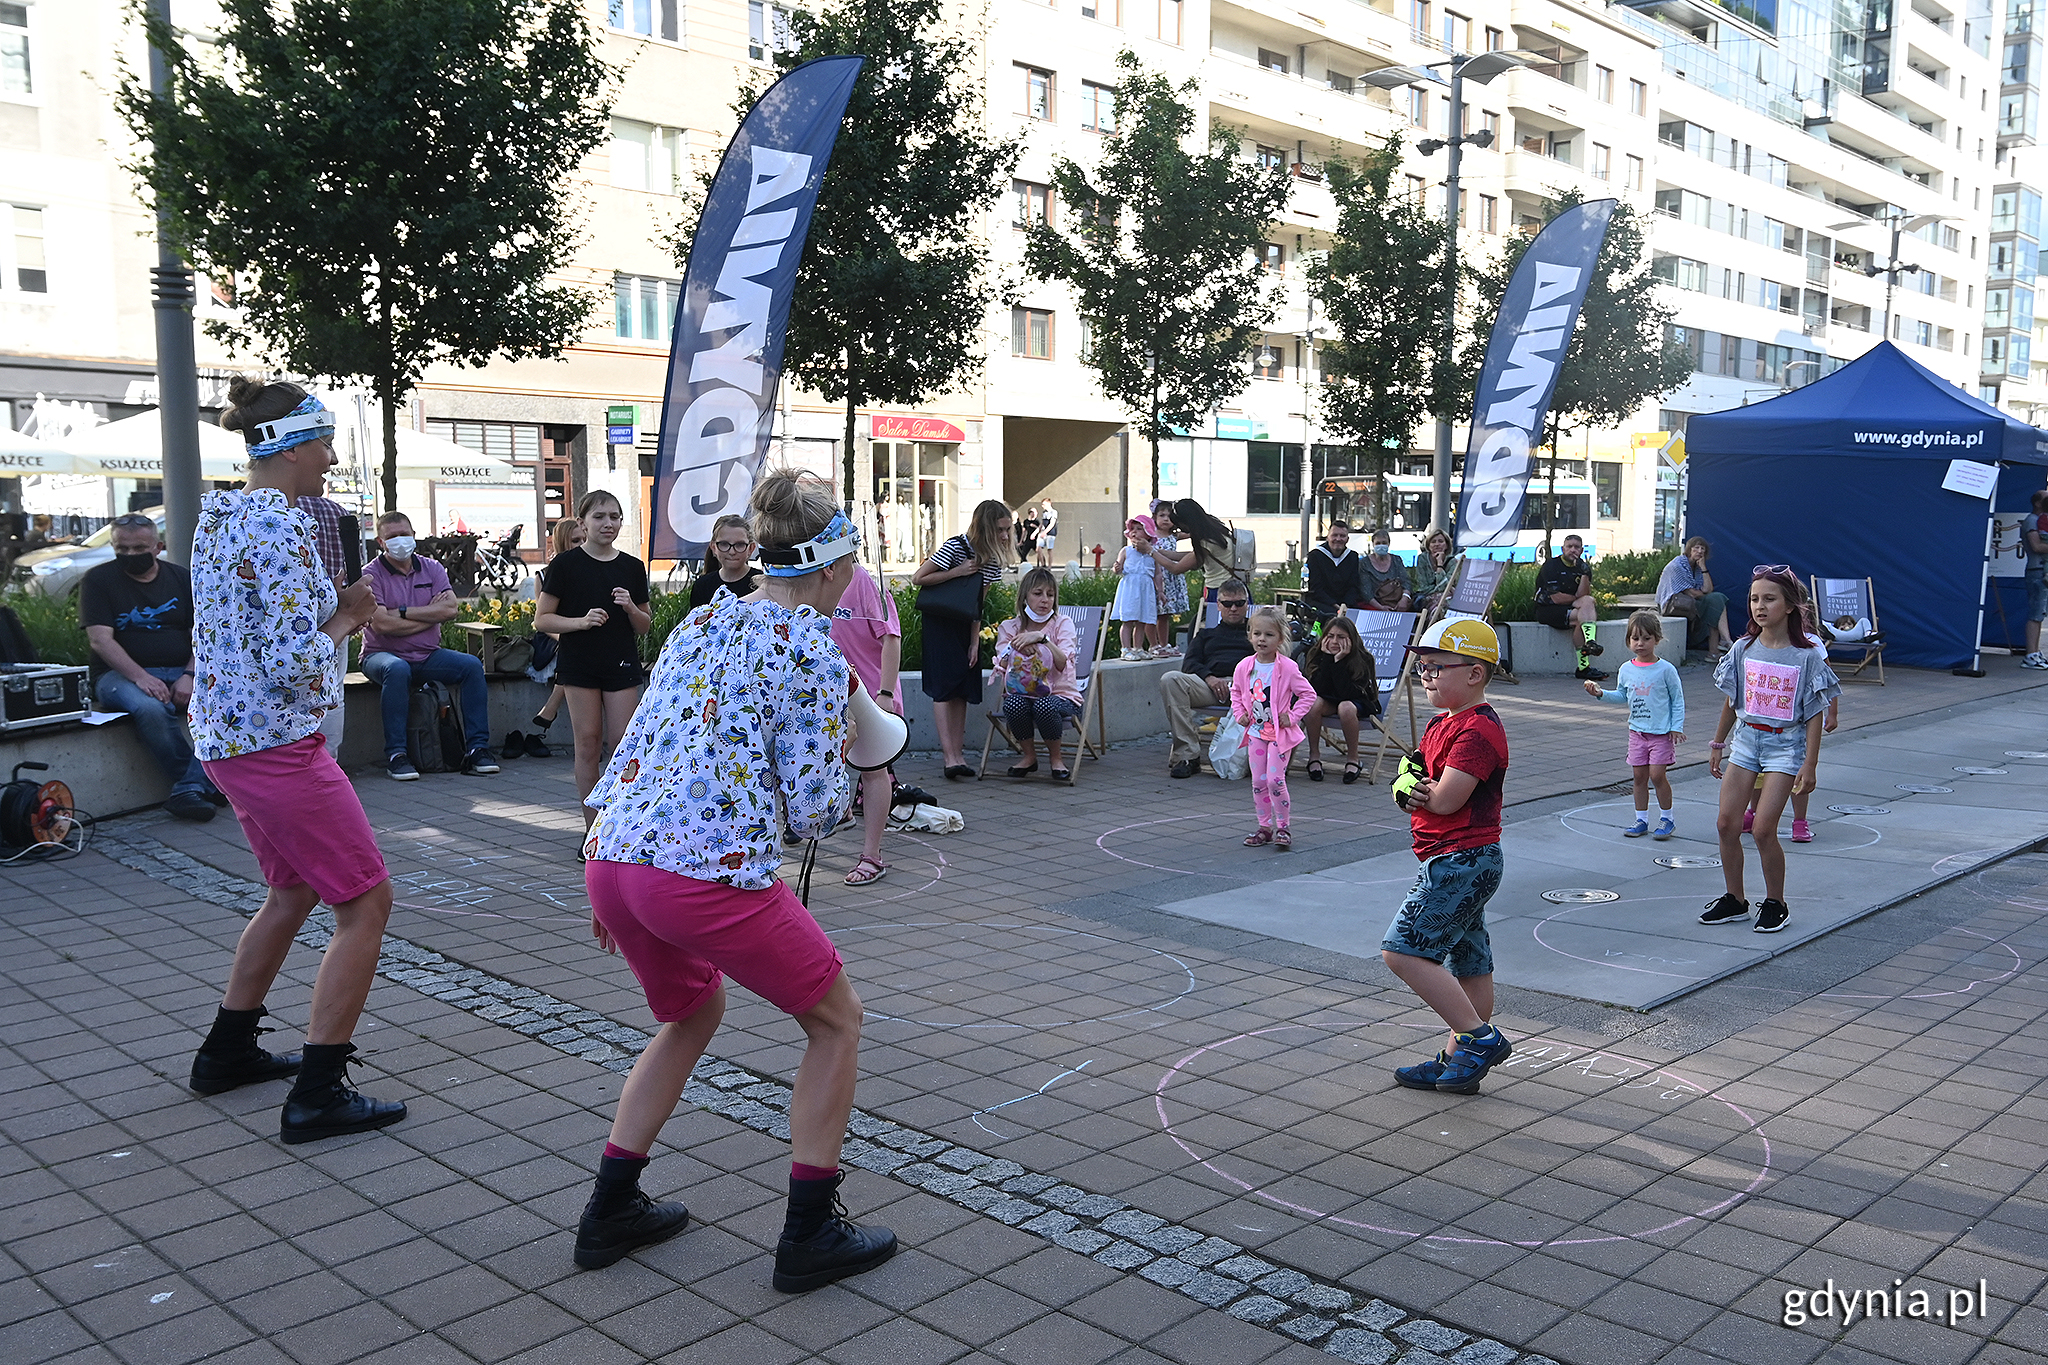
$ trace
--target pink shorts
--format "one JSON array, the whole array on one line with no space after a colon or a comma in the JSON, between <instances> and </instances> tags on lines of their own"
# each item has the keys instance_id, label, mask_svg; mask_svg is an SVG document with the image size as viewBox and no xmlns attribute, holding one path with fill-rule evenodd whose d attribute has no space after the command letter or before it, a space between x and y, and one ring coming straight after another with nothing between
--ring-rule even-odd
<instances>
[{"instance_id":1,"label":"pink shorts","mask_svg":"<svg viewBox=\"0 0 2048 1365\"><path fill-rule=\"evenodd\" d=\"M592 860L586 866L586 883L595 918L608 931L642 987L655 1018L665 1024L690 1017L720 985L725 974L790 1015L801 1015L821 1002L843 969L836 948L792 891L780 879L767 889L749 890L691 878L648 865Z\"/></svg>"},{"instance_id":2,"label":"pink shorts","mask_svg":"<svg viewBox=\"0 0 2048 1365\"><path fill-rule=\"evenodd\" d=\"M1671 766L1675 759L1675 742L1670 734L1645 734L1631 730L1628 743L1628 762L1631 767L1656 766Z\"/></svg>"},{"instance_id":3,"label":"pink shorts","mask_svg":"<svg viewBox=\"0 0 2048 1365\"><path fill-rule=\"evenodd\" d=\"M359 797L325 745L324 736L316 732L288 745L201 763L208 777L229 799L268 885L285 889L309 884L326 904L339 905L354 900L389 879Z\"/></svg>"}]
</instances>

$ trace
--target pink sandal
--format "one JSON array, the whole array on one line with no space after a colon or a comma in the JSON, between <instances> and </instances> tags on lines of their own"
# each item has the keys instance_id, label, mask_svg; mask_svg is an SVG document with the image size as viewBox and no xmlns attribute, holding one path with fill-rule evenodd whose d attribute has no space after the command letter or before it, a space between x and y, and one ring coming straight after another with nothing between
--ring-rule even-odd
<instances>
[{"instance_id":1,"label":"pink sandal","mask_svg":"<svg viewBox=\"0 0 2048 1365\"><path fill-rule=\"evenodd\" d=\"M1273 843L1275 838L1273 831L1265 827L1261 826L1252 834L1244 838L1243 843L1244 847L1260 847Z\"/></svg>"},{"instance_id":2,"label":"pink sandal","mask_svg":"<svg viewBox=\"0 0 2048 1365\"><path fill-rule=\"evenodd\" d=\"M863 855L844 878L844 884L850 886L863 886L880 880L887 871L887 866L874 859Z\"/></svg>"},{"instance_id":3,"label":"pink sandal","mask_svg":"<svg viewBox=\"0 0 2048 1365\"><path fill-rule=\"evenodd\" d=\"M1283 826L1276 829L1272 837L1274 845L1278 851L1291 851L1292 844L1291 833L1289 829Z\"/></svg>"}]
</instances>

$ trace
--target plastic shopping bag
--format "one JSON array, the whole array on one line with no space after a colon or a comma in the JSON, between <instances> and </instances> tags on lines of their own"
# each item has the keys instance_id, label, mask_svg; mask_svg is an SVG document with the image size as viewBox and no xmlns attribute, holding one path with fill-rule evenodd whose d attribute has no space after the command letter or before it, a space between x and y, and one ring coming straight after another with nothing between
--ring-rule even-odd
<instances>
[{"instance_id":1,"label":"plastic shopping bag","mask_svg":"<svg viewBox=\"0 0 2048 1365\"><path fill-rule=\"evenodd\" d=\"M1232 781L1246 779L1249 775L1249 761L1246 751L1246 729L1234 716L1227 716L1218 723L1209 753L1211 766L1219 777Z\"/></svg>"}]
</instances>

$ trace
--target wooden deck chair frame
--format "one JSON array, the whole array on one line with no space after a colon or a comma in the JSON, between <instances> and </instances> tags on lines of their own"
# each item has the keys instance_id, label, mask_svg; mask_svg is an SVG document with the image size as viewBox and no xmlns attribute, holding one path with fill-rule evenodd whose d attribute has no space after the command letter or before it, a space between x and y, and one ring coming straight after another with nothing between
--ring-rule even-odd
<instances>
[{"instance_id":1,"label":"wooden deck chair frame","mask_svg":"<svg viewBox=\"0 0 2048 1365\"><path fill-rule=\"evenodd\" d=\"M1417 727L1410 666L1412 656L1404 651L1390 683L1381 689L1381 717L1384 722L1390 716L1397 697L1406 695L1411 732ZM1411 618L1406 643L1412 645L1434 613L1389 613L1373 611L1378 615L1406 616ZM1384 762L1388 743L1383 731L1376 745L1372 767L1368 771L1367 783L1375 785ZM1360 619L1369 609L1351 609L1346 612L1356 625L1363 625ZM1376 670L1380 661L1375 658Z\"/></svg>"},{"instance_id":2,"label":"wooden deck chair frame","mask_svg":"<svg viewBox=\"0 0 2048 1365\"><path fill-rule=\"evenodd\" d=\"M1871 626L1870 638L1858 641L1839 641L1824 638L1825 650L1832 664L1835 650L1860 652L1853 665L1839 671L1837 676L1844 682L1874 683L1880 686L1886 685L1882 655L1885 643L1876 605L1873 580L1865 576L1861 581L1863 588L1863 600ZM1816 617L1825 631L1831 623L1820 616L1822 597L1820 586L1821 581L1857 582L1853 579L1825 580L1816 574L1809 581L1809 590L1816 605ZM1877 673L1874 678L1861 676L1874 661Z\"/></svg>"},{"instance_id":3,"label":"wooden deck chair frame","mask_svg":"<svg viewBox=\"0 0 2048 1365\"><path fill-rule=\"evenodd\" d=\"M1078 751L1068 769L1070 786L1077 782L1080 759L1084 756L1100 761L1106 751L1106 721L1101 710L1100 689L1095 685L1094 668L1101 660L1109 622L1108 607L1063 606L1058 609L1077 624L1077 638L1089 612L1100 613L1094 644L1094 653L1081 677L1084 698L1081 714L1068 717L1067 724L1077 732L1079 743ZM999 704L986 712L989 726L976 776L978 781L985 776L994 740L999 733L1012 749L1020 749L1015 737L1008 729ZM1096 735L1091 740L1089 728L1092 719Z\"/></svg>"}]
</instances>

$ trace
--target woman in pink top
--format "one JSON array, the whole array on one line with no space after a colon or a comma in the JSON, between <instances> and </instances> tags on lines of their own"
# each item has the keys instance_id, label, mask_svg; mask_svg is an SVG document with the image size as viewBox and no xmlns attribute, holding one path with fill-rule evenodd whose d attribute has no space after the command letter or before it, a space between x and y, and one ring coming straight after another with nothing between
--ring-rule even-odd
<instances>
[{"instance_id":1,"label":"woman in pink top","mask_svg":"<svg viewBox=\"0 0 2048 1365\"><path fill-rule=\"evenodd\" d=\"M1316 701L1316 693L1293 661L1280 651L1287 628L1281 609L1265 605L1254 610L1248 620L1248 636L1255 652L1236 667L1231 688L1231 713L1245 728L1258 829L1242 841L1248 848L1272 844L1280 851L1291 850L1291 803L1285 779L1291 751L1306 737L1301 723Z\"/></svg>"},{"instance_id":2,"label":"woman in pink top","mask_svg":"<svg viewBox=\"0 0 2048 1365\"><path fill-rule=\"evenodd\" d=\"M902 710L898 695L901 642L900 622L892 597L882 589L870 571L856 568L832 616L831 635L860 680L883 709L901 715ZM888 869L879 859L882 835L894 797L894 771L887 768L862 773L859 810L864 824L863 854L843 880L847 886L861 886L879 880Z\"/></svg>"},{"instance_id":3,"label":"woman in pink top","mask_svg":"<svg viewBox=\"0 0 2048 1365\"><path fill-rule=\"evenodd\" d=\"M1019 613L999 626L993 663L995 676L1003 679L1003 712L1006 725L1019 747L1019 764L1007 770L1008 777L1025 778L1037 770L1036 740L1042 737L1048 747L1050 775L1055 781L1071 781L1071 773L1062 763L1062 736L1067 719L1079 715L1083 705L1075 667L1077 633L1072 620L1058 611L1056 576L1046 568L1036 567L1023 574L1018 591Z\"/></svg>"}]
</instances>

